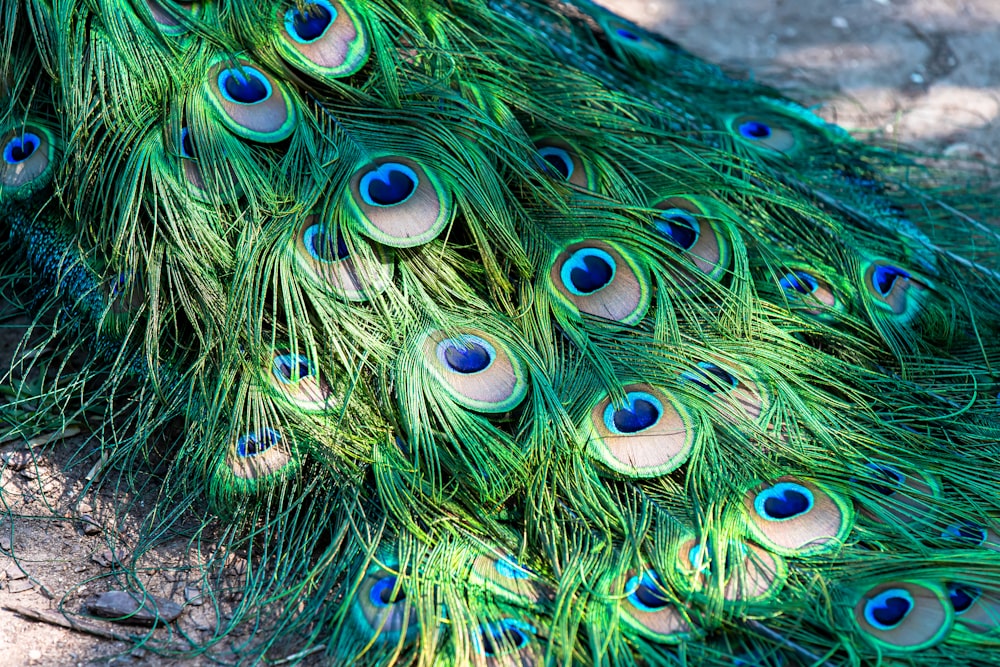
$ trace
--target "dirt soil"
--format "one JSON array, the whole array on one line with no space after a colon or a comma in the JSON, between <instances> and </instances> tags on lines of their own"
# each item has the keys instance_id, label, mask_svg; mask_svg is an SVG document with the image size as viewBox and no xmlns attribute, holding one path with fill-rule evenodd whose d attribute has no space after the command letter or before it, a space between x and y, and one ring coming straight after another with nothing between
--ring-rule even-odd
<instances>
[{"instance_id":1,"label":"dirt soil","mask_svg":"<svg viewBox=\"0 0 1000 667\"><path fill-rule=\"evenodd\" d=\"M605 3L644 26L662 32L703 57L790 91L790 95L818 107L818 113L866 137L912 144L933 152L1000 162L1000 3L995 0L618 0ZM26 462L23 441L0 444L0 455L7 461L0 478L0 667L93 665L162 667L219 664L204 658L180 662L140 649L130 651L128 643L30 620L7 609L11 605L50 613L61 605L76 612L88 597L113 585L116 575L105 518L118 498L83 495L86 475L96 456L64 471L72 446L58 449L56 455ZM199 603L195 579L182 574L165 575L155 567L138 575L160 595L186 605L179 628L196 635L217 623L215 606ZM169 569L191 562L186 540L180 539L154 555L151 561ZM20 333L0 329L0 358L9 359ZM125 635L146 632L133 626L98 624L103 631ZM291 646L271 653L276 660L296 650ZM235 658L223 646L219 657L228 662ZM232 563L233 572L238 578L239 562Z\"/></svg>"}]
</instances>

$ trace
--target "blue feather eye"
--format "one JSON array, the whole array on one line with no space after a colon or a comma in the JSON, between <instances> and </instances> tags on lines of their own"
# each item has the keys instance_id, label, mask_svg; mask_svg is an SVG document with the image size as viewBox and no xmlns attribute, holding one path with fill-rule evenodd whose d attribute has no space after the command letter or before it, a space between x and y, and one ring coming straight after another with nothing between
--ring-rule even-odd
<instances>
[{"instance_id":1,"label":"blue feather eye","mask_svg":"<svg viewBox=\"0 0 1000 667\"><path fill-rule=\"evenodd\" d=\"M853 526L853 506L850 500L834 494L816 483L789 476L785 476L748 490L744 496L742 508L745 525L756 542L779 555L802 556L838 549L844 542Z\"/></svg>"},{"instance_id":2,"label":"blue feather eye","mask_svg":"<svg viewBox=\"0 0 1000 667\"><path fill-rule=\"evenodd\" d=\"M182 157L188 159L195 159L194 148L193 142L189 128L183 127L181 133L180 151Z\"/></svg>"},{"instance_id":3,"label":"blue feather eye","mask_svg":"<svg viewBox=\"0 0 1000 667\"><path fill-rule=\"evenodd\" d=\"M782 482L758 493L754 501L754 508L759 516L769 521L786 521L800 516L810 511L813 507L814 500L812 492L808 488L796 483Z\"/></svg>"},{"instance_id":4,"label":"blue feather eye","mask_svg":"<svg viewBox=\"0 0 1000 667\"><path fill-rule=\"evenodd\" d=\"M273 371L276 378L284 384L294 384L313 375L312 364L308 358L300 354L284 354L275 357L273 363Z\"/></svg>"},{"instance_id":5,"label":"blue feather eye","mask_svg":"<svg viewBox=\"0 0 1000 667\"><path fill-rule=\"evenodd\" d=\"M563 264L560 275L563 285L574 294L578 296L589 296L610 285L615 276L617 265L613 257L607 252L598 248L589 247L579 249L572 253Z\"/></svg>"},{"instance_id":6,"label":"blue feather eye","mask_svg":"<svg viewBox=\"0 0 1000 667\"><path fill-rule=\"evenodd\" d=\"M277 445L281 441L281 436L276 430L266 427L254 432L248 433L240 437L237 442L236 448L236 452L239 457L246 458L256 457L265 453Z\"/></svg>"},{"instance_id":7,"label":"blue feather eye","mask_svg":"<svg viewBox=\"0 0 1000 667\"><path fill-rule=\"evenodd\" d=\"M966 521L959 521L948 526L941 532L941 537L965 547L977 547L981 546L986 542L988 535L986 528L972 522Z\"/></svg>"},{"instance_id":8,"label":"blue feather eye","mask_svg":"<svg viewBox=\"0 0 1000 667\"><path fill-rule=\"evenodd\" d=\"M318 78L332 77L337 78L352 75L361 69L367 61L370 51L368 32L362 19L365 4L356 2L343 3L338 0L309 0L305 2L287 0L276 7L274 30L274 43L282 57L298 68Z\"/></svg>"},{"instance_id":9,"label":"blue feather eye","mask_svg":"<svg viewBox=\"0 0 1000 667\"><path fill-rule=\"evenodd\" d=\"M394 575L389 575L376 580L369 590L369 598L371 602L375 607L384 608L403 600L406 596L402 588L397 588L397 577Z\"/></svg>"},{"instance_id":10,"label":"blue feather eye","mask_svg":"<svg viewBox=\"0 0 1000 667\"><path fill-rule=\"evenodd\" d=\"M791 294L796 293L802 295L812 294L818 289L819 284L815 278L810 274L800 270L796 270L783 276L779 281L780 287L786 292Z\"/></svg>"},{"instance_id":11,"label":"blue feather eye","mask_svg":"<svg viewBox=\"0 0 1000 667\"><path fill-rule=\"evenodd\" d=\"M286 33L293 39L302 44L314 42L324 36L337 16L337 11L330 3L323 0L312 0L308 7L293 7L287 10L284 15L284 24Z\"/></svg>"},{"instance_id":12,"label":"blue feather eye","mask_svg":"<svg viewBox=\"0 0 1000 667\"><path fill-rule=\"evenodd\" d=\"M259 104L269 99L273 93L272 86L266 77L257 69L248 65L240 66L222 70L218 75L218 86L227 101L234 104L249 105Z\"/></svg>"},{"instance_id":13,"label":"blue feather eye","mask_svg":"<svg viewBox=\"0 0 1000 667\"><path fill-rule=\"evenodd\" d=\"M416 340L424 366L440 382L442 387L455 402L475 411L489 413L507 412L521 403L527 394L528 384L524 364L504 342L479 330L468 329L447 336L440 330L431 331Z\"/></svg>"},{"instance_id":14,"label":"blue feather eye","mask_svg":"<svg viewBox=\"0 0 1000 667\"><path fill-rule=\"evenodd\" d=\"M0 195L13 195L19 198L27 197L48 182L48 178L52 170L54 154L54 140L50 132L42 128L20 124L4 132L0 130L3 160L0 164Z\"/></svg>"},{"instance_id":15,"label":"blue feather eye","mask_svg":"<svg viewBox=\"0 0 1000 667\"><path fill-rule=\"evenodd\" d=\"M362 198L368 205L373 206L387 207L400 205L410 199L416 191L419 184L419 178L414 170L403 164L387 162L362 175L360 183L360 191Z\"/></svg>"},{"instance_id":16,"label":"blue feather eye","mask_svg":"<svg viewBox=\"0 0 1000 667\"><path fill-rule=\"evenodd\" d=\"M739 384L739 380L734 375L717 365L710 362L698 362L695 371L682 373L680 377L683 382L693 384L708 393L713 394L719 391L729 391L736 388Z\"/></svg>"},{"instance_id":17,"label":"blue feather eye","mask_svg":"<svg viewBox=\"0 0 1000 667\"><path fill-rule=\"evenodd\" d=\"M626 590L632 591L627 598L630 603L640 610L648 612L655 612L663 609L671 605L671 601L666 595L657 573L653 570L647 570L640 576L632 577L626 585Z\"/></svg>"},{"instance_id":18,"label":"blue feather eye","mask_svg":"<svg viewBox=\"0 0 1000 667\"><path fill-rule=\"evenodd\" d=\"M860 630L874 643L894 651L914 651L924 649L939 643L953 628L955 613L946 590L938 583L910 581L892 581L875 586L862 595L854 607L854 618Z\"/></svg>"},{"instance_id":19,"label":"blue feather eye","mask_svg":"<svg viewBox=\"0 0 1000 667\"><path fill-rule=\"evenodd\" d=\"M765 123L754 120L750 120L740 124L738 130L741 136L748 139L756 141L762 140L771 137L772 133L771 127Z\"/></svg>"},{"instance_id":20,"label":"blue feather eye","mask_svg":"<svg viewBox=\"0 0 1000 667\"><path fill-rule=\"evenodd\" d=\"M511 618L507 618L491 623L487 623L480 626L476 648L480 654L489 657L504 655L520 651L527 647L536 631L531 625Z\"/></svg>"},{"instance_id":21,"label":"blue feather eye","mask_svg":"<svg viewBox=\"0 0 1000 667\"><path fill-rule=\"evenodd\" d=\"M538 162L543 172L554 179L563 180L576 187L596 192L598 188L598 176L592 164L581 157L579 148L554 137L543 136L535 138L535 147L537 151Z\"/></svg>"},{"instance_id":22,"label":"blue feather eye","mask_svg":"<svg viewBox=\"0 0 1000 667\"><path fill-rule=\"evenodd\" d=\"M354 208L355 220L365 235L383 244L396 247L411 247L429 242L439 235L455 214L451 195L441 179L413 160L397 156L386 156L359 168L351 178L348 194L350 206Z\"/></svg>"},{"instance_id":23,"label":"blue feather eye","mask_svg":"<svg viewBox=\"0 0 1000 667\"><path fill-rule=\"evenodd\" d=\"M638 41L640 40L639 36L632 32L623 28L619 28L615 31L618 36L630 41Z\"/></svg>"},{"instance_id":24,"label":"blue feather eye","mask_svg":"<svg viewBox=\"0 0 1000 667\"><path fill-rule=\"evenodd\" d=\"M880 630L891 630L899 627L914 608L914 599L908 590L900 588L890 588L879 593L865 603L864 610L865 618L869 624Z\"/></svg>"},{"instance_id":25,"label":"blue feather eye","mask_svg":"<svg viewBox=\"0 0 1000 667\"><path fill-rule=\"evenodd\" d=\"M982 595L982 590L977 587L968 585L953 583L948 583L947 588L948 596L956 615L961 615L970 609Z\"/></svg>"},{"instance_id":26,"label":"blue feather eye","mask_svg":"<svg viewBox=\"0 0 1000 667\"><path fill-rule=\"evenodd\" d=\"M656 210L656 217L652 219L653 226L666 241L671 249L679 250L698 272L719 283L726 278L734 258L733 244L734 232L726 228L722 221L731 216L719 203L707 198L670 196L655 202L651 207ZM676 270L678 282L691 289L698 289L697 279L686 268Z\"/></svg>"},{"instance_id":27,"label":"blue feather eye","mask_svg":"<svg viewBox=\"0 0 1000 667\"><path fill-rule=\"evenodd\" d=\"M530 578L530 573L518 564L516 559L512 556L495 559L494 565L495 569L500 576L508 579L521 580L525 580Z\"/></svg>"},{"instance_id":28,"label":"blue feather eye","mask_svg":"<svg viewBox=\"0 0 1000 667\"><path fill-rule=\"evenodd\" d=\"M545 162L553 171L564 179L570 181L575 171L574 161L566 149L554 146L546 146L539 148L538 152Z\"/></svg>"},{"instance_id":29,"label":"blue feather eye","mask_svg":"<svg viewBox=\"0 0 1000 667\"><path fill-rule=\"evenodd\" d=\"M871 274L870 282L875 292L886 299L894 290L903 286L910 280L910 274L904 270L898 267L886 264L876 264Z\"/></svg>"},{"instance_id":30,"label":"blue feather eye","mask_svg":"<svg viewBox=\"0 0 1000 667\"><path fill-rule=\"evenodd\" d=\"M27 131L18 136L14 136L9 139L4 147L3 154L5 162L9 165L16 165L22 163L31 157L40 146L42 142L41 137L31 132Z\"/></svg>"},{"instance_id":31,"label":"blue feather eye","mask_svg":"<svg viewBox=\"0 0 1000 667\"><path fill-rule=\"evenodd\" d=\"M298 119L297 110L292 96L282 83L245 59L231 59L221 54L214 58L208 70L204 85L204 92L207 100L216 112L220 121L231 131L241 137L255 141L272 143L285 140L293 133Z\"/></svg>"},{"instance_id":32,"label":"blue feather eye","mask_svg":"<svg viewBox=\"0 0 1000 667\"><path fill-rule=\"evenodd\" d=\"M905 476L901 473L890 466L873 463L869 463L865 465L881 480L885 480L889 484L884 484L877 482L864 482L864 485L882 495L888 497L896 494L899 488L905 482Z\"/></svg>"},{"instance_id":33,"label":"blue feather eye","mask_svg":"<svg viewBox=\"0 0 1000 667\"><path fill-rule=\"evenodd\" d=\"M632 384L624 387L627 404L618 407L606 393L590 410L588 450L590 454L608 468L624 476L645 478L666 474L680 467L690 456L696 441L694 419L684 406L664 392L646 384Z\"/></svg>"},{"instance_id":34,"label":"blue feather eye","mask_svg":"<svg viewBox=\"0 0 1000 667\"><path fill-rule=\"evenodd\" d=\"M443 339L437 346L437 355L440 362L451 371L465 375L470 375L480 373L488 369L492 364L497 355L496 350L490 343L480 337L467 334L459 337Z\"/></svg>"},{"instance_id":35,"label":"blue feather eye","mask_svg":"<svg viewBox=\"0 0 1000 667\"><path fill-rule=\"evenodd\" d=\"M335 234L330 234L328 228L320 224L313 224L306 228L303 235L303 241L306 249L314 260L324 263L330 263L345 260L351 256L346 242L338 228Z\"/></svg>"},{"instance_id":36,"label":"blue feather eye","mask_svg":"<svg viewBox=\"0 0 1000 667\"><path fill-rule=\"evenodd\" d=\"M659 215L659 219L655 223L656 229L664 236L684 250L689 250L696 245L700 237L701 229L697 218L688 211L680 208L670 208L662 211Z\"/></svg>"},{"instance_id":37,"label":"blue feather eye","mask_svg":"<svg viewBox=\"0 0 1000 667\"><path fill-rule=\"evenodd\" d=\"M651 394L644 392L630 392L626 395L627 405L617 409L610 402L605 410L604 419L605 425L610 432L618 434L630 434L643 432L655 426L663 413L663 406L659 400Z\"/></svg>"}]
</instances>

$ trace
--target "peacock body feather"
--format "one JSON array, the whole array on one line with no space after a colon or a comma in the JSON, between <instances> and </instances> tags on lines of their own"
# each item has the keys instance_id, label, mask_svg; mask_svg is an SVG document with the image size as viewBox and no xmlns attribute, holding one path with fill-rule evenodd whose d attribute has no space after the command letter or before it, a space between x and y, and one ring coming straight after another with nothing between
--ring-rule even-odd
<instances>
[{"instance_id":1,"label":"peacock body feather","mask_svg":"<svg viewBox=\"0 0 1000 667\"><path fill-rule=\"evenodd\" d=\"M145 549L188 507L223 518L250 567L237 620L276 608L278 621L244 656L249 662L284 635L322 646L329 664L511 665L986 664L1000 640L1000 407L1000 245L989 184L959 180L917 156L863 144L770 88L730 77L672 43L583 0L333 0L297 1L3 0L0 60L0 214L9 236L5 272L33 285L25 302L51 344L26 370L40 377L42 405L92 418L86 453L101 453L104 484L129 484L142 466L156 469L160 500L143 525ZM48 412L20 415L22 431Z\"/></svg>"}]
</instances>

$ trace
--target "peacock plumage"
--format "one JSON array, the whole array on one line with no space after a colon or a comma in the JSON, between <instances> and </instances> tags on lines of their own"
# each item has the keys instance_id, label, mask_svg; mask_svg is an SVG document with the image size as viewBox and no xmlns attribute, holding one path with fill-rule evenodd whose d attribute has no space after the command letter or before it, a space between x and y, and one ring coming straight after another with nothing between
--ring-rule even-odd
<instances>
[{"instance_id":1,"label":"peacock plumage","mask_svg":"<svg viewBox=\"0 0 1000 667\"><path fill-rule=\"evenodd\" d=\"M207 637L185 637L189 651L210 649L242 621L260 628L236 653L249 664L285 637L322 650L324 664L515 665L943 665L988 663L1000 644L1000 238L990 183L918 156L864 144L764 85L731 78L721 70L585 0L201 0L1 0L0 5L0 195L6 299L33 317L20 362L7 376L17 391L1 413L13 432L28 435L71 423L87 426L76 459L98 461L93 483L125 494L156 490L128 559L132 569L170 531L184 531L203 552L206 596L234 552L247 562L238 597L218 598L220 625Z\"/></svg>"}]
</instances>

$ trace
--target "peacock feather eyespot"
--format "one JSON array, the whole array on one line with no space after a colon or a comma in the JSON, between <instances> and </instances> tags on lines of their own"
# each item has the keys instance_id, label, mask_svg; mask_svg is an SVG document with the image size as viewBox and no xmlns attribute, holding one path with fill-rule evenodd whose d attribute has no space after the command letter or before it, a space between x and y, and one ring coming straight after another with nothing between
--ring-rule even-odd
<instances>
[{"instance_id":1,"label":"peacock feather eyespot","mask_svg":"<svg viewBox=\"0 0 1000 667\"><path fill-rule=\"evenodd\" d=\"M645 272L639 272L640 261L634 258L621 248L599 240L588 240L568 245L555 257L549 272L549 279L557 297L562 303L580 312L625 324L633 324L642 319L648 309L651 299L649 280Z\"/></svg>"},{"instance_id":2,"label":"peacock feather eyespot","mask_svg":"<svg viewBox=\"0 0 1000 667\"><path fill-rule=\"evenodd\" d=\"M195 153L194 144L190 130L188 127L183 127L181 132L180 153L183 158L191 160L195 159Z\"/></svg>"},{"instance_id":3,"label":"peacock feather eyespot","mask_svg":"<svg viewBox=\"0 0 1000 667\"><path fill-rule=\"evenodd\" d=\"M791 482L782 482L759 492L754 500L754 509L758 516L768 521L785 521L800 517L812 510L814 503L813 494L808 488L800 484Z\"/></svg>"},{"instance_id":4,"label":"peacock feather eyespot","mask_svg":"<svg viewBox=\"0 0 1000 667\"><path fill-rule=\"evenodd\" d=\"M18 124L4 132L0 131L3 161L0 165L0 195L21 199L26 198L48 183L54 167L55 143L53 136L47 129L34 125Z\"/></svg>"},{"instance_id":5,"label":"peacock feather eyespot","mask_svg":"<svg viewBox=\"0 0 1000 667\"><path fill-rule=\"evenodd\" d=\"M303 236L303 243L311 258L317 262L328 263L343 261L350 257L350 251L338 226L333 235L328 227L317 223L306 226Z\"/></svg>"},{"instance_id":6,"label":"peacock feather eyespot","mask_svg":"<svg viewBox=\"0 0 1000 667\"><path fill-rule=\"evenodd\" d=\"M481 330L465 329L447 333L435 329L424 334L418 344L425 368L440 381L442 387L455 402L477 412L492 413L507 412L521 403L527 394L528 384L525 365L509 346Z\"/></svg>"},{"instance_id":7,"label":"peacock feather eyespot","mask_svg":"<svg viewBox=\"0 0 1000 667\"><path fill-rule=\"evenodd\" d=\"M331 290L337 297L350 301L365 301L385 291L391 283L393 265L391 257L385 256L356 238L350 246L340 226L333 223L319 222L317 215L309 215L303 219L294 238L293 248L299 265L314 285Z\"/></svg>"},{"instance_id":8,"label":"peacock feather eyespot","mask_svg":"<svg viewBox=\"0 0 1000 667\"><path fill-rule=\"evenodd\" d=\"M872 642L883 649L902 652L923 650L940 642L949 634L955 619L955 613L947 592L937 583L914 581L891 581L874 586L862 594L855 605L853 616L859 630Z\"/></svg>"},{"instance_id":9,"label":"peacock feather eyespot","mask_svg":"<svg viewBox=\"0 0 1000 667\"><path fill-rule=\"evenodd\" d=\"M440 179L416 161L398 156L384 156L359 168L351 178L348 193L349 204L357 214L353 217L360 224L360 231L377 242L393 247L411 247L429 242L438 236L455 214L451 193Z\"/></svg>"},{"instance_id":10,"label":"peacock feather eyespot","mask_svg":"<svg viewBox=\"0 0 1000 667\"><path fill-rule=\"evenodd\" d=\"M711 596L721 583L723 599L728 602L746 602L773 598L782 588L787 577L787 567L783 559L759 546L740 539L722 539L714 542L710 537L703 539L690 532L671 546L670 557L675 564L672 574L672 580L676 587L686 594Z\"/></svg>"},{"instance_id":11,"label":"peacock feather eyespot","mask_svg":"<svg viewBox=\"0 0 1000 667\"><path fill-rule=\"evenodd\" d=\"M273 373L276 379L283 384L287 385L291 385L299 382L314 375L311 363L308 358L300 354L284 354L275 356L273 363Z\"/></svg>"},{"instance_id":12,"label":"peacock feather eyespot","mask_svg":"<svg viewBox=\"0 0 1000 667\"><path fill-rule=\"evenodd\" d=\"M395 562L391 560L384 565L372 564L368 569L357 588L350 608L352 621L362 637L367 641L372 640L384 643L395 642L402 638L407 641L411 640L416 636L418 629L417 613L406 594L404 576L395 570Z\"/></svg>"},{"instance_id":13,"label":"peacock feather eyespot","mask_svg":"<svg viewBox=\"0 0 1000 667\"><path fill-rule=\"evenodd\" d=\"M457 337L447 338L438 343L436 352L438 359L442 366L452 372L464 375L472 375L484 372L490 368L497 356L496 350L491 344L481 337L469 334L465 334Z\"/></svg>"},{"instance_id":14,"label":"peacock feather eyespot","mask_svg":"<svg viewBox=\"0 0 1000 667\"><path fill-rule=\"evenodd\" d=\"M240 436L237 441L236 450L237 457L245 458L251 458L263 454L280 443L281 437L277 430L266 427L256 431L250 432Z\"/></svg>"},{"instance_id":15,"label":"peacock feather eyespot","mask_svg":"<svg viewBox=\"0 0 1000 667\"><path fill-rule=\"evenodd\" d=\"M312 0L302 3L285 0L278 4L275 19L275 44L282 57L295 67L318 78L326 77L337 78L353 75L364 66L370 55L369 35L361 14L362 6L355 2L342 2L338 0Z\"/></svg>"},{"instance_id":16,"label":"peacock feather eyespot","mask_svg":"<svg viewBox=\"0 0 1000 667\"><path fill-rule=\"evenodd\" d=\"M662 211L659 215L659 219L654 223L657 230L665 237L683 250L691 250L697 243L700 237L701 229L697 219L690 211L680 208L670 208Z\"/></svg>"},{"instance_id":17,"label":"peacock feather eyespot","mask_svg":"<svg viewBox=\"0 0 1000 667\"><path fill-rule=\"evenodd\" d=\"M544 598L542 587L534 573L519 562L512 554L478 553L473 557L469 578L470 582L481 586L496 596L523 606L535 605Z\"/></svg>"},{"instance_id":18,"label":"peacock feather eyespot","mask_svg":"<svg viewBox=\"0 0 1000 667\"><path fill-rule=\"evenodd\" d=\"M526 580L530 578L530 572L522 567L513 556L508 556L499 558L494 561L494 568L499 575L504 578L514 580Z\"/></svg>"},{"instance_id":19,"label":"peacock feather eyespot","mask_svg":"<svg viewBox=\"0 0 1000 667\"><path fill-rule=\"evenodd\" d=\"M576 296L589 296L609 286L614 279L617 268L617 264L611 254L599 248L585 247L573 252L563 264L560 275L563 285Z\"/></svg>"},{"instance_id":20,"label":"peacock feather eyespot","mask_svg":"<svg viewBox=\"0 0 1000 667\"><path fill-rule=\"evenodd\" d=\"M624 577L617 579L617 590L612 591L613 595L620 600L619 609L620 617L626 627L648 639L660 643L680 643L691 635L692 627L655 570L648 568L638 572L628 572Z\"/></svg>"},{"instance_id":21,"label":"peacock feather eyespot","mask_svg":"<svg viewBox=\"0 0 1000 667\"><path fill-rule=\"evenodd\" d=\"M5 162L9 165L17 165L27 160L41 144L41 138L31 132L25 132L20 136L14 136L9 139L4 147L3 154Z\"/></svg>"},{"instance_id":22,"label":"peacock feather eyespot","mask_svg":"<svg viewBox=\"0 0 1000 667\"><path fill-rule=\"evenodd\" d=\"M653 570L648 569L640 575L631 577L626 584L626 591L630 591L627 597L627 601L638 609L647 612L654 612L662 610L673 603L667 595L657 573Z\"/></svg>"},{"instance_id":23,"label":"peacock feather eyespot","mask_svg":"<svg viewBox=\"0 0 1000 667\"><path fill-rule=\"evenodd\" d=\"M792 155L800 152L811 142L805 138L809 130L806 126L778 113L769 111L765 112L742 114L731 119L728 128L739 142L753 150L769 154Z\"/></svg>"},{"instance_id":24,"label":"peacock feather eyespot","mask_svg":"<svg viewBox=\"0 0 1000 667\"><path fill-rule=\"evenodd\" d=\"M298 113L292 95L281 82L244 58L231 59L220 54L212 60L208 69L204 90L206 98L222 123L232 132L246 139L268 143L283 141L292 134L298 121Z\"/></svg>"},{"instance_id":25,"label":"peacock feather eyespot","mask_svg":"<svg viewBox=\"0 0 1000 667\"><path fill-rule=\"evenodd\" d=\"M476 650L479 654L490 658L518 653L528 647L537 631L534 627L527 623L511 618L505 618L497 621L482 624L473 639Z\"/></svg>"},{"instance_id":26,"label":"peacock feather eyespot","mask_svg":"<svg viewBox=\"0 0 1000 667\"><path fill-rule=\"evenodd\" d=\"M626 400L625 405L617 405L606 393L592 408L586 427L588 434L588 450L591 456L612 471L628 477L648 478L663 475L675 470L685 463L694 449L697 435L693 416L685 406L662 391L647 384L632 384L624 387Z\"/></svg>"},{"instance_id":27,"label":"peacock feather eyespot","mask_svg":"<svg viewBox=\"0 0 1000 667\"><path fill-rule=\"evenodd\" d=\"M867 481L862 483L867 487L883 496L889 497L895 495L906 480L905 476L897 470L887 465L873 463L869 463L865 465L874 475L879 481Z\"/></svg>"},{"instance_id":28,"label":"peacock feather eyespot","mask_svg":"<svg viewBox=\"0 0 1000 667\"><path fill-rule=\"evenodd\" d=\"M376 579L369 591L369 598L372 604L378 608L386 608L402 600L406 597L405 593L398 584L398 578L394 575L389 574Z\"/></svg>"},{"instance_id":29,"label":"peacock feather eyespot","mask_svg":"<svg viewBox=\"0 0 1000 667\"><path fill-rule=\"evenodd\" d=\"M955 612L956 616L960 616L969 610L977 601L982 595L983 591L979 588L974 586L952 582L947 584L947 590L950 602Z\"/></svg>"},{"instance_id":30,"label":"peacock feather eyespot","mask_svg":"<svg viewBox=\"0 0 1000 667\"><path fill-rule=\"evenodd\" d=\"M284 24L286 33L294 40L303 44L311 43L323 37L327 32L339 13L331 3L324 0L313 0L308 5L291 7L286 10L284 16Z\"/></svg>"},{"instance_id":31,"label":"peacock feather eyespot","mask_svg":"<svg viewBox=\"0 0 1000 667\"><path fill-rule=\"evenodd\" d=\"M566 149L554 146L545 146L539 148L538 153L546 163L548 172L559 176L565 180L570 181L575 171L574 160Z\"/></svg>"},{"instance_id":32,"label":"peacock feather eyespot","mask_svg":"<svg viewBox=\"0 0 1000 667\"><path fill-rule=\"evenodd\" d=\"M726 277L733 262L733 244L728 232L723 230L718 214L713 212L712 202L691 197L672 196L655 202L652 206L657 212L653 222L654 227L670 246L682 252L691 262L697 270L716 281L721 281ZM692 279L683 274L679 277L689 287L693 286Z\"/></svg>"},{"instance_id":33,"label":"peacock feather eyespot","mask_svg":"<svg viewBox=\"0 0 1000 667\"><path fill-rule=\"evenodd\" d=\"M864 611L866 621L875 628L885 631L894 629L902 623L914 608L914 599L908 590L901 588L890 588L879 593L865 602Z\"/></svg>"},{"instance_id":34,"label":"peacock feather eyespot","mask_svg":"<svg viewBox=\"0 0 1000 667\"><path fill-rule=\"evenodd\" d=\"M689 383L710 394L718 392L727 392L737 388L740 383L737 377L717 364L709 362L698 362L693 371L683 372L680 376L682 382Z\"/></svg>"},{"instance_id":35,"label":"peacock feather eyespot","mask_svg":"<svg viewBox=\"0 0 1000 667\"><path fill-rule=\"evenodd\" d=\"M626 397L627 404L619 409L609 402L605 410L604 419L605 425L609 432L620 435L626 435L644 432L652 428L659 422L664 410L662 403L652 394L645 392L629 392Z\"/></svg>"},{"instance_id":36,"label":"peacock feather eyespot","mask_svg":"<svg viewBox=\"0 0 1000 667\"><path fill-rule=\"evenodd\" d=\"M796 270L782 276L779 281L782 290L794 298L798 295L811 295L815 293L819 287L819 283L815 277L803 270Z\"/></svg>"},{"instance_id":37,"label":"peacock feather eyespot","mask_svg":"<svg viewBox=\"0 0 1000 667\"><path fill-rule=\"evenodd\" d=\"M872 302L878 309L889 312L899 323L906 323L916 315L923 301L926 285L909 271L887 260L877 259L862 265L862 277L863 285Z\"/></svg>"},{"instance_id":38,"label":"peacock feather eyespot","mask_svg":"<svg viewBox=\"0 0 1000 667\"><path fill-rule=\"evenodd\" d=\"M307 356L297 353L283 352L274 354L271 366L270 378L273 392L291 404L307 412L321 412L330 408L332 404L330 389L321 376L315 364Z\"/></svg>"},{"instance_id":39,"label":"peacock feather eyespot","mask_svg":"<svg viewBox=\"0 0 1000 667\"><path fill-rule=\"evenodd\" d=\"M543 172L555 179L564 181L576 187L590 191L597 191L599 183L598 176L592 164L582 156L578 147L556 138L543 136L536 138L534 142Z\"/></svg>"},{"instance_id":40,"label":"peacock feather eyespot","mask_svg":"<svg viewBox=\"0 0 1000 667\"><path fill-rule=\"evenodd\" d=\"M853 526L854 514L851 502L813 482L785 476L748 490L745 494L742 507L745 526L754 540L775 553L788 556L805 556L839 549L846 539Z\"/></svg>"},{"instance_id":41,"label":"peacock feather eyespot","mask_svg":"<svg viewBox=\"0 0 1000 667\"><path fill-rule=\"evenodd\" d=\"M419 178L416 172L405 164L390 162L384 162L367 171L362 175L359 189L363 200L370 206L388 207L400 205L409 200L417 190L419 183Z\"/></svg>"},{"instance_id":42,"label":"peacock feather eyespot","mask_svg":"<svg viewBox=\"0 0 1000 667\"><path fill-rule=\"evenodd\" d=\"M272 85L260 71L249 65L224 69L218 75L218 86L226 100L233 104L248 105L260 104L270 99L273 93Z\"/></svg>"},{"instance_id":43,"label":"peacock feather eyespot","mask_svg":"<svg viewBox=\"0 0 1000 667\"><path fill-rule=\"evenodd\" d=\"M168 10L160 0L146 0L147 8L162 34L170 36L182 35L188 31L184 22L178 18L176 10L172 12ZM192 17L198 16L201 12L201 2L187 2L175 1L170 3Z\"/></svg>"},{"instance_id":44,"label":"peacock feather eyespot","mask_svg":"<svg viewBox=\"0 0 1000 667\"><path fill-rule=\"evenodd\" d=\"M985 543L988 537L988 532L986 528L973 522L964 520L949 524L941 533L941 538L947 541L963 547L980 547Z\"/></svg>"}]
</instances>

